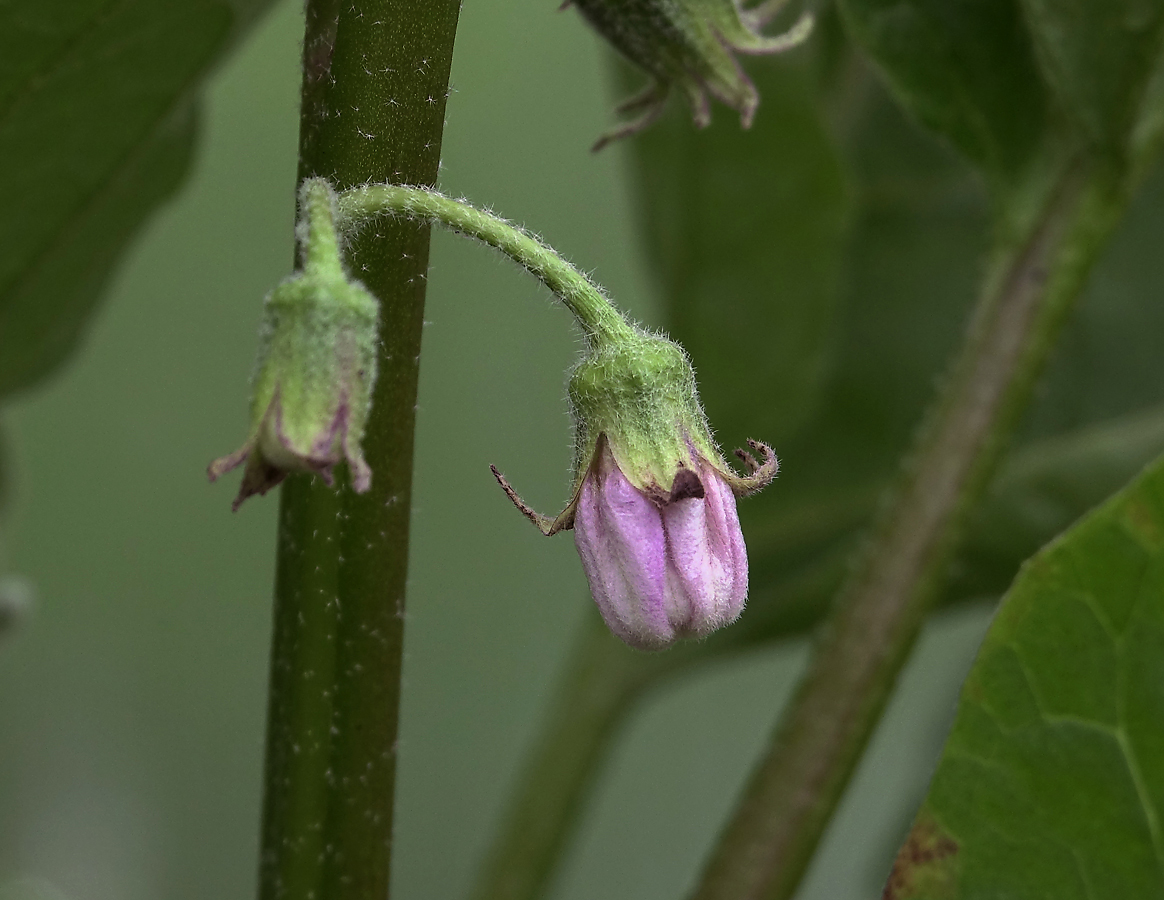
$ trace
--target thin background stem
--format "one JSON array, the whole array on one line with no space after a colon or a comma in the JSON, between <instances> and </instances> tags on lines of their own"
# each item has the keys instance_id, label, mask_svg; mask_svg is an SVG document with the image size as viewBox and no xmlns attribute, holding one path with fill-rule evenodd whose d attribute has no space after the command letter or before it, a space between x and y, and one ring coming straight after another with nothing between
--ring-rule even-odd
<instances>
[{"instance_id":1,"label":"thin background stem","mask_svg":"<svg viewBox=\"0 0 1164 900\"><path fill-rule=\"evenodd\" d=\"M741 803L713 853L695 897L702 900L784 900L794 893L891 693L941 581L965 517L985 489L1005 441L1029 397L1035 379L1088 272L1124 206L1124 196L1101 175L1084 174L1078 166L1068 166L1024 239L1000 258L975 313L965 346L933 413L929 417L899 485L821 637L807 673L775 733L768 754L750 780Z\"/></svg>"},{"instance_id":2,"label":"thin background stem","mask_svg":"<svg viewBox=\"0 0 1164 900\"><path fill-rule=\"evenodd\" d=\"M416 398L429 240L427 225L392 220L347 247L353 273L382 301L379 375L363 448L374 473L371 491L360 496L343 487L336 492L306 475L288 479L281 497L259 896L264 900L363 900L388 898ZM323 174L341 189L369 181L433 185L438 172L448 80L460 0L308 0L306 14L299 178Z\"/></svg>"},{"instance_id":3,"label":"thin background stem","mask_svg":"<svg viewBox=\"0 0 1164 900\"><path fill-rule=\"evenodd\" d=\"M634 653L613 636L595 611L591 611L573 654L559 696L570 700L553 708L530 766L524 775L503 831L504 838L490 859L473 896L479 900L524 900L540 895L569 836L569 824L574 821L613 729L620 723L623 711L636 700L640 689L653 674L652 657Z\"/></svg>"}]
</instances>

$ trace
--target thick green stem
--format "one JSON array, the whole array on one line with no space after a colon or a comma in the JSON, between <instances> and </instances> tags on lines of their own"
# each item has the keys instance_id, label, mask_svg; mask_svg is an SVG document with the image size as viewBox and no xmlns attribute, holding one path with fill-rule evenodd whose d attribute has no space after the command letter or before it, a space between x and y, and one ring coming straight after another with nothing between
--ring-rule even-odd
<instances>
[{"instance_id":1,"label":"thick green stem","mask_svg":"<svg viewBox=\"0 0 1164 900\"><path fill-rule=\"evenodd\" d=\"M358 229L364 222L379 216L391 216L440 224L456 232L478 240L503 252L542 281L576 317L588 339L625 338L633 331L624 317L595 284L552 249L522 229L503 219L466 203L427 189L400 185L367 185L343 193L339 198L339 227L343 231Z\"/></svg>"},{"instance_id":2,"label":"thick green stem","mask_svg":"<svg viewBox=\"0 0 1164 900\"><path fill-rule=\"evenodd\" d=\"M1024 240L1002 257L976 311L967 340L939 402L924 427L900 483L818 643L808 671L776 731L768 753L746 787L742 801L714 851L695 896L699 900L783 900L794 893L904 665L943 576L964 518L982 493L1007 438L1092 263L1123 208L1124 197L1107 179L1068 167Z\"/></svg>"},{"instance_id":3,"label":"thick green stem","mask_svg":"<svg viewBox=\"0 0 1164 900\"><path fill-rule=\"evenodd\" d=\"M347 246L351 269L381 301L380 371L363 448L374 473L371 490L361 496L302 475L290 478L282 490L259 893L262 900L382 900L388 896L415 411L429 238L425 224L398 221ZM449 71L460 0L308 0L306 15L299 179L324 174L341 189L370 181L432 184L437 177Z\"/></svg>"}]
</instances>

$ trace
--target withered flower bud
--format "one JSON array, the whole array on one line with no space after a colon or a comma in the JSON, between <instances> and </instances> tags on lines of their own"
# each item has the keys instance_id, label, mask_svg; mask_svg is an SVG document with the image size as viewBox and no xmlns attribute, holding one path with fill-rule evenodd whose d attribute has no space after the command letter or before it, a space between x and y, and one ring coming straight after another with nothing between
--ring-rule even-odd
<instances>
[{"instance_id":1,"label":"withered flower bud","mask_svg":"<svg viewBox=\"0 0 1164 900\"><path fill-rule=\"evenodd\" d=\"M597 151L610 142L636 133L650 126L660 116L672 87L680 90L689 102L695 124L701 128L710 123L710 97L714 97L739 112L742 127L749 128L760 100L755 87L736 59L736 53L758 55L779 53L804 42L812 28L812 15L805 13L784 35L766 36L760 30L785 6L785 0L770 0L752 8L744 8L738 0L573 0L568 2L623 55L648 74L650 81L643 91L620 105L618 112L638 115L601 137L594 147Z\"/></svg>"},{"instance_id":2,"label":"withered flower bud","mask_svg":"<svg viewBox=\"0 0 1164 900\"><path fill-rule=\"evenodd\" d=\"M334 193L324 180L306 180L300 194L301 216L299 235L304 267L281 284L267 297L252 388L250 433L240 449L211 463L207 472L212 481L245 462L244 475L234 509L253 494L264 494L292 472L315 472L331 484L333 466L347 460L353 489L360 493L370 488L371 472L360 450L375 380L378 303L362 284L348 277L340 260L334 228Z\"/></svg>"}]
</instances>

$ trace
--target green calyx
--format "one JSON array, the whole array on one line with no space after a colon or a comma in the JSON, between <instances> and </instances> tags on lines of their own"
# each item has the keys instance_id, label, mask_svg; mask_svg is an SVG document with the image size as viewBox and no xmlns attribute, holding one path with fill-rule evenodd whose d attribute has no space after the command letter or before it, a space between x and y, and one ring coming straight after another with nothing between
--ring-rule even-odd
<instances>
[{"instance_id":1,"label":"green calyx","mask_svg":"<svg viewBox=\"0 0 1164 900\"><path fill-rule=\"evenodd\" d=\"M668 338L634 329L631 335L598 344L572 371L567 389L575 422L575 480L573 498L564 515L572 516L572 507L602 441L607 442L617 465L629 482L661 506L689 489L690 480L680 487L675 476L685 469L698 473L711 467L741 496L760 490L774 478L779 464L771 448L754 440L747 443L762 459L758 462L748 451L735 451L749 472L741 477L724 460L714 440L699 399L694 371L685 350Z\"/></svg>"},{"instance_id":2,"label":"green calyx","mask_svg":"<svg viewBox=\"0 0 1164 900\"><path fill-rule=\"evenodd\" d=\"M316 449L334 452L327 440L333 429L343 427L345 434L333 436L349 445L337 449L358 451L367 419L376 364L375 342L378 307L374 297L359 284L309 273L289 279L274 290L266 302L263 346L260 353L251 405L252 419L267 427L262 434L264 455L274 458L283 450L308 460ZM276 406L279 414L277 443L266 415Z\"/></svg>"},{"instance_id":3,"label":"green calyx","mask_svg":"<svg viewBox=\"0 0 1164 900\"><path fill-rule=\"evenodd\" d=\"M575 487L579 486L590 466L600 434L605 436L617 464L630 483L652 497L665 498L669 495L676 472L681 468L697 468L698 456L725 470L698 399L694 373L685 352L678 345L662 337L636 332L632 338L602 345L576 365L569 380L568 393L576 424Z\"/></svg>"},{"instance_id":4,"label":"green calyx","mask_svg":"<svg viewBox=\"0 0 1164 900\"><path fill-rule=\"evenodd\" d=\"M246 443L237 451L210 464L211 481L245 461L246 468L235 508L252 494L263 494L293 471L315 472L331 482L333 466L347 460L353 488L359 493L370 487L371 473L360 451L376 375L378 301L358 282L349 278L342 264L334 225L335 194L325 181L314 179L305 182L300 193L301 216L297 231L303 268L276 287L266 300L251 396L251 428Z\"/></svg>"},{"instance_id":5,"label":"green calyx","mask_svg":"<svg viewBox=\"0 0 1164 900\"><path fill-rule=\"evenodd\" d=\"M744 9L738 0L572 0L583 16L620 52L652 78L644 91L619 106L619 112L637 115L601 138L594 147L596 151L610 142L636 133L651 125L661 113L671 88L678 88L688 100L696 126L705 127L710 121L710 97L714 97L740 113L742 127L749 127L759 102L758 92L736 59L736 54L776 54L804 42L812 28L812 15L804 14L787 32L776 36L764 36L760 29L782 9L785 0L769 0L755 7Z\"/></svg>"},{"instance_id":6,"label":"green calyx","mask_svg":"<svg viewBox=\"0 0 1164 900\"><path fill-rule=\"evenodd\" d=\"M744 450L735 451L749 472L740 476L724 461L713 439L698 397L694 372L685 351L670 339L629 327L623 333L593 342L590 351L572 371L567 389L575 424L575 476L571 498L565 509L554 518L533 511L494 467L493 473L513 503L547 536L572 528L580 491L605 443L622 473L633 486L661 507L675 500L703 496L701 477L711 468L741 497L761 489L775 477L779 464L771 447L755 441L747 442L761 460ZM695 476L676 479L683 470Z\"/></svg>"}]
</instances>

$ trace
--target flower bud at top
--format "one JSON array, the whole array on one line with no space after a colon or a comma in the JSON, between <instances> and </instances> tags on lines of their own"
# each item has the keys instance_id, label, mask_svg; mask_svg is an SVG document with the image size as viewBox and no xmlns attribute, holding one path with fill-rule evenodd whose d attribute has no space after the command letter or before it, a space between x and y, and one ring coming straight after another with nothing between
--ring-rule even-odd
<instances>
[{"instance_id":1,"label":"flower bud at top","mask_svg":"<svg viewBox=\"0 0 1164 900\"><path fill-rule=\"evenodd\" d=\"M601 137L593 149L598 150L611 141L637 133L652 124L662 112L671 87L677 87L687 98L697 127L705 127L710 121L709 95L740 112L742 127L749 128L759 102L758 92L737 61L734 53L775 54L803 42L811 30L813 18L806 12L786 34L765 37L759 30L782 9L786 0L771 0L746 10L738 0L572 0L580 12L622 54L646 72L652 79L644 91L619 106L619 113L638 113L638 117Z\"/></svg>"},{"instance_id":2,"label":"flower bud at top","mask_svg":"<svg viewBox=\"0 0 1164 900\"><path fill-rule=\"evenodd\" d=\"M360 450L376 374L378 303L362 284L348 277L342 265L334 227L335 197L329 185L318 178L305 181L300 193L301 222L298 229L303 267L273 290L266 301L252 388L250 434L241 449L212 463L207 471L212 481L245 462L246 466L235 509L252 494L264 494L294 471L316 472L331 484L333 466L347 460L353 489L360 493L370 488L371 472Z\"/></svg>"},{"instance_id":3,"label":"flower bud at top","mask_svg":"<svg viewBox=\"0 0 1164 900\"><path fill-rule=\"evenodd\" d=\"M735 620L743 609L747 591L747 559L736 511L736 497L759 490L774 478L779 464L770 448L756 442L748 443L764 457L759 463L748 452L736 451L748 469L746 477L736 473L724 462L713 440L698 399L693 370L682 348L665 338L636 331L619 339L599 342L571 373L569 395L575 420L575 489L568 507L554 520L531 511L494 469L509 497L545 534L575 528L576 542L594 599L611 630L629 645L643 649L661 649L681 637L701 637Z\"/></svg>"}]
</instances>

